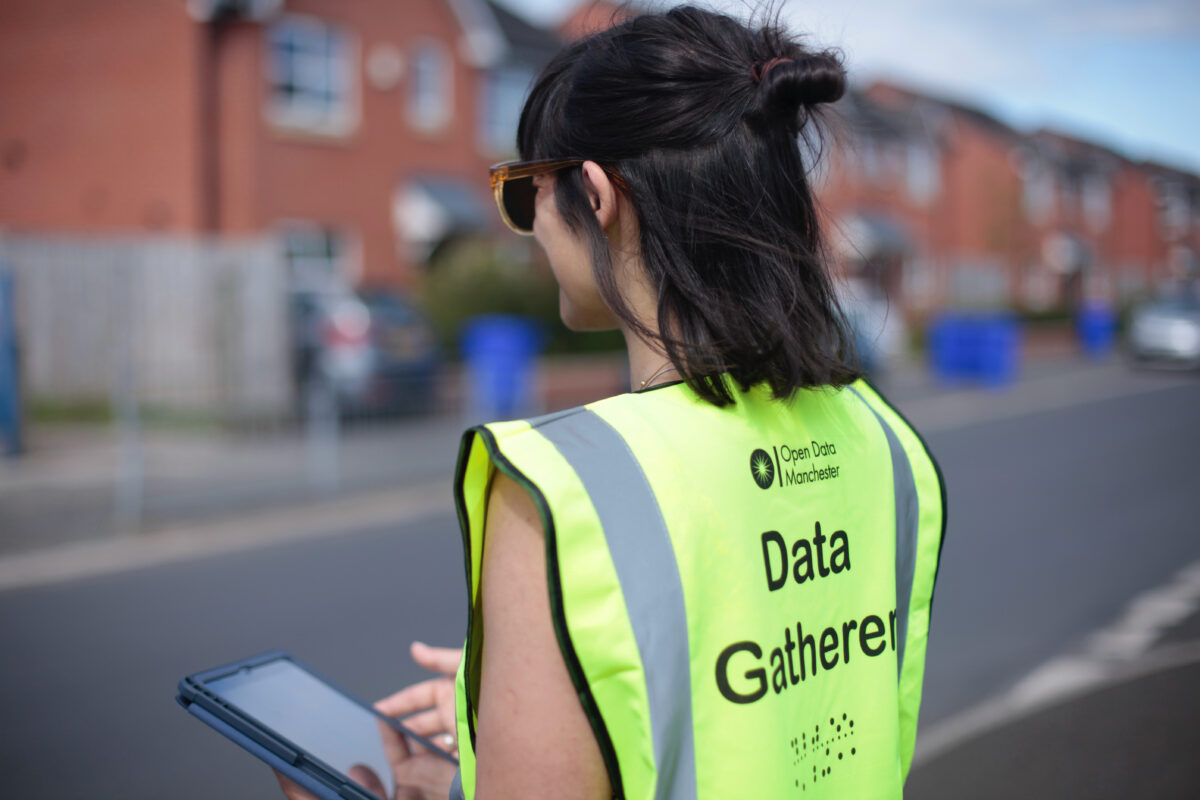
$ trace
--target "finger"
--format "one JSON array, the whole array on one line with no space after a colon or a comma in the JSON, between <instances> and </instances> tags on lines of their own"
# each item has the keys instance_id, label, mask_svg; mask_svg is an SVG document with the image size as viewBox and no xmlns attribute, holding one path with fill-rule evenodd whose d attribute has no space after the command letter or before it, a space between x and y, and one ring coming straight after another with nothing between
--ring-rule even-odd
<instances>
[{"instance_id":1,"label":"finger","mask_svg":"<svg viewBox=\"0 0 1200 800\"><path fill-rule=\"evenodd\" d=\"M433 736L450 730L444 725L444 719L438 709L431 709L404 718L401 723L411 731L423 736Z\"/></svg>"},{"instance_id":2,"label":"finger","mask_svg":"<svg viewBox=\"0 0 1200 800\"><path fill-rule=\"evenodd\" d=\"M379 777L372 769L365 765L361 764L356 764L347 769L347 776L352 780L358 783L371 792L381 798L387 798L389 793Z\"/></svg>"},{"instance_id":3,"label":"finger","mask_svg":"<svg viewBox=\"0 0 1200 800\"><path fill-rule=\"evenodd\" d=\"M413 726L409 726L407 719L404 724L415 734L423 736L439 749L453 755L457 748L457 739L455 733L442 728L440 721L436 720L424 730L420 730Z\"/></svg>"},{"instance_id":4,"label":"finger","mask_svg":"<svg viewBox=\"0 0 1200 800\"><path fill-rule=\"evenodd\" d=\"M436 705L438 700L438 683L447 680L443 678L432 678L405 688L388 697L381 699L375 703L375 708L384 714L391 716L399 716L427 709Z\"/></svg>"},{"instance_id":5,"label":"finger","mask_svg":"<svg viewBox=\"0 0 1200 800\"><path fill-rule=\"evenodd\" d=\"M393 772L393 779L398 782L403 766L410 758L412 754L406 738L398 731L389 724L383 720L376 720L380 734L385 756Z\"/></svg>"},{"instance_id":6,"label":"finger","mask_svg":"<svg viewBox=\"0 0 1200 800\"><path fill-rule=\"evenodd\" d=\"M462 648L451 648L433 647L420 642L414 642L410 648L412 657L416 663L425 668L451 677L457 673L462 656Z\"/></svg>"},{"instance_id":7,"label":"finger","mask_svg":"<svg viewBox=\"0 0 1200 800\"><path fill-rule=\"evenodd\" d=\"M436 709L446 730L453 733L457 733L456 695L453 684L447 682L435 688L438 693Z\"/></svg>"},{"instance_id":8,"label":"finger","mask_svg":"<svg viewBox=\"0 0 1200 800\"><path fill-rule=\"evenodd\" d=\"M273 770L282 791L289 800L320 800L316 796L278 771Z\"/></svg>"}]
</instances>

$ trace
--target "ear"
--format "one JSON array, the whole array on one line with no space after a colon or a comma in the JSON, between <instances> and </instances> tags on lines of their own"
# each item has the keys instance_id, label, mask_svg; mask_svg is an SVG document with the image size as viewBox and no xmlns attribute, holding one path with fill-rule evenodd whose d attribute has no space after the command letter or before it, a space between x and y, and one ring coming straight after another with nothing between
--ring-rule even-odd
<instances>
[{"instance_id":1,"label":"ear","mask_svg":"<svg viewBox=\"0 0 1200 800\"><path fill-rule=\"evenodd\" d=\"M596 163L592 161L585 161L582 166L582 175L585 189L592 208L602 229L607 230L617 219L619 214L617 190L608 174Z\"/></svg>"}]
</instances>

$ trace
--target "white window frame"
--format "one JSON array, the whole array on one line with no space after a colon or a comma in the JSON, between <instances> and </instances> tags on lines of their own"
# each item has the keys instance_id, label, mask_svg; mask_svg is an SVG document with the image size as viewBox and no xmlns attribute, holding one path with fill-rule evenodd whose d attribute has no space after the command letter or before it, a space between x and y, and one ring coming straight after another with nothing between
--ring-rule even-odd
<instances>
[{"instance_id":1,"label":"white window frame","mask_svg":"<svg viewBox=\"0 0 1200 800\"><path fill-rule=\"evenodd\" d=\"M455 102L455 64L452 51L441 41L430 38L421 38L414 41L411 47L408 93L406 99L408 118L413 127L423 132L437 132L448 126L452 120Z\"/></svg>"},{"instance_id":2,"label":"white window frame","mask_svg":"<svg viewBox=\"0 0 1200 800\"><path fill-rule=\"evenodd\" d=\"M278 231L289 283L294 289L321 290L333 285L342 286L354 286L360 276L361 252L357 237L349 230L341 226L300 219L281 220L276 226ZM317 245L297 254L291 243L308 238L310 244Z\"/></svg>"},{"instance_id":3,"label":"white window frame","mask_svg":"<svg viewBox=\"0 0 1200 800\"><path fill-rule=\"evenodd\" d=\"M524 65L500 66L486 73L480 98L479 129L479 143L484 152L493 155L509 155L515 152L517 126L521 112L537 71Z\"/></svg>"},{"instance_id":4,"label":"white window frame","mask_svg":"<svg viewBox=\"0 0 1200 800\"><path fill-rule=\"evenodd\" d=\"M344 138L357 130L360 119L359 43L356 36L344 27L307 15L290 14L281 17L265 29L264 69L268 88L266 117L275 128L321 136ZM280 55L280 42L285 40L292 42L290 56ZM296 87L294 92L280 91L287 86Z\"/></svg>"},{"instance_id":5,"label":"white window frame","mask_svg":"<svg viewBox=\"0 0 1200 800\"><path fill-rule=\"evenodd\" d=\"M910 141L905 150L904 180L907 193L910 199L921 206L927 206L937 197L941 187L941 166L938 152L931 146L925 142Z\"/></svg>"},{"instance_id":6,"label":"white window frame","mask_svg":"<svg viewBox=\"0 0 1200 800\"><path fill-rule=\"evenodd\" d=\"M1112 217L1112 200L1111 183L1107 176L1097 173L1090 173L1083 179L1081 194L1081 201L1084 217L1088 224L1094 231L1101 232L1107 229Z\"/></svg>"},{"instance_id":7,"label":"white window frame","mask_svg":"<svg viewBox=\"0 0 1200 800\"><path fill-rule=\"evenodd\" d=\"M1044 162L1037 160L1030 160L1023 163L1021 171L1022 185L1021 205L1026 219L1039 225L1047 223L1054 212L1057 189L1055 177Z\"/></svg>"},{"instance_id":8,"label":"white window frame","mask_svg":"<svg viewBox=\"0 0 1200 800\"><path fill-rule=\"evenodd\" d=\"M1187 231L1189 220L1188 198L1186 188L1181 181L1167 178L1156 181L1155 193L1158 209L1158 217L1160 229L1169 236L1179 236Z\"/></svg>"}]
</instances>

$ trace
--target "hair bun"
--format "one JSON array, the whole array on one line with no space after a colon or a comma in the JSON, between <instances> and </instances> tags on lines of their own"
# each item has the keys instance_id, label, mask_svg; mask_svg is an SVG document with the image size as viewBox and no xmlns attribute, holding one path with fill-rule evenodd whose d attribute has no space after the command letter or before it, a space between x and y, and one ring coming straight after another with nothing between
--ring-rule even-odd
<instances>
[{"instance_id":1,"label":"hair bun","mask_svg":"<svg viewBox=\"0 0 1200 800\"><path fill-rule=\"evenodd\" d=\"M775 59L762 68L759 91L762 99L762 109L767 117L796 120L802 108L810 108L819 104L835 102L844 95L846 87L846 72L840 60L832 54L820 53L789 60Z\"/></svg>"}]
</instances>

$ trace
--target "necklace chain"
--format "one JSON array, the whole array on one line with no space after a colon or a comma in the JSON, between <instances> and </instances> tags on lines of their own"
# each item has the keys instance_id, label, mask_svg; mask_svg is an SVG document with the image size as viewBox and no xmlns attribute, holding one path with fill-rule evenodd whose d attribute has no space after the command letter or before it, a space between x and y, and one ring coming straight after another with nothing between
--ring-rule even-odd
<instances>
[{"instance_id":1,"label":"necklace chain","mask_svg":"<svg viewBox=\"0 0 1200 800\"><path fill-rule=\"evenodd\" d=\"M639 390L646 388L647 385L668 371L675 370L675 366L668 361L657 371L649 377L640 383Z\"/></svg>"}]
</instances>

